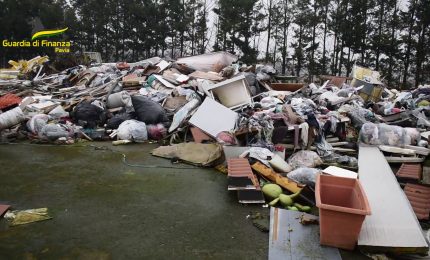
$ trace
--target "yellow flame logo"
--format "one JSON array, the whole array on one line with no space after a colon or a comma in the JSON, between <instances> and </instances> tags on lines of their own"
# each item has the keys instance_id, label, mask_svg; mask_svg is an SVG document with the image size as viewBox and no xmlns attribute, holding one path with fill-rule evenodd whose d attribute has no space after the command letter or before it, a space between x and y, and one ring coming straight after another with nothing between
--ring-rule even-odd
<instances>
[{"instance_id":1,"label":"yellow flame logo","mask_svg":"<svg viewBox=\"0 0 430 260\"><path fill-rule=\"evenodd\" d=\"M67 28L56 30L48 30L40 31L34 34L33 35L31 39L32 41L37 39L39 38L43 38L55 36L64 33L68 28L67 26Z\"/></svg>"}]
</instances>

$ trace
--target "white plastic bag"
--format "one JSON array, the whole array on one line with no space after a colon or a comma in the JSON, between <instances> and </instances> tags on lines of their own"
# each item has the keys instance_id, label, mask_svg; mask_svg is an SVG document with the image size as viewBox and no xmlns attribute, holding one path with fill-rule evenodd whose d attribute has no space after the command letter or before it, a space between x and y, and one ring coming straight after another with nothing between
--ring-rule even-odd
<instances>
[{"instance_id":1,"label":"white plastic bag","mask_svg":"<svg viewBox=\"0 0 430 260\"><path fill-rule=\"evenodd\" d=\"M294 154L289 158L288 163L295 169L301 167L307 167L312 168L320 165L324 162L322 160L316 152L312 151L305 150L301 150Z\"/></svg>"},{"instance_id":2,"label":"white plastic bag","mask_svg":"<svg viewBox=\"0 0 430 260\"><path fill-rule=\"evenodd\" d=\"M301 167L302 168L298 168L287 174L287 177L299 183L312 186L315 186L316 175L320 173L320 171L322 170L313 168Z\"/></svg>"},{"instance_id":3,"label":"white plastic bag","mask_svg":"<svg viewBox=\"0 0 430 260\"><path fill-rule=\"evenodd\" d=\"M148 138L146 124L143 122L135 120L131 119L133 120L127 120L120 124L118 128L118 132L117 135L118 139L123 140L132 140L136 142L142 142L147 140Z\"/></svg>"}]
</instances>

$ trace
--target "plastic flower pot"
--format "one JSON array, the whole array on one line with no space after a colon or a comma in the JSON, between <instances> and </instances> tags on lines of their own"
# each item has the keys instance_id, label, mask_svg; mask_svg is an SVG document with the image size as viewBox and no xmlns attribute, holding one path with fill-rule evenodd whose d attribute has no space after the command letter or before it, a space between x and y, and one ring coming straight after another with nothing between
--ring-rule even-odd
<instances>
[{"instance_id":1,"label":"plastic flower pot","mask_svg":"<svg viewBox=\"0 0 430 260\"><path fill-rule=\"evenodd\" d=\"M371 213L368 201L364 191L358 179L347 178L325 175L317 175L315 192L316 200L316 204L319 209L320 225L320 244L350 250L354 249L358 239L362 224L366 216Z\"/></svg>"}]
</instances>

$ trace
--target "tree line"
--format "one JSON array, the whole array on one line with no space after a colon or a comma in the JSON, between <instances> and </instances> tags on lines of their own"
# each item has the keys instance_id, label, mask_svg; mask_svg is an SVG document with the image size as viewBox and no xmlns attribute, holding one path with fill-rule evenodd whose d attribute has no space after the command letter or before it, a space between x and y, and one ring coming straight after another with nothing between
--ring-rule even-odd
<instances>
[{"instance_id":1,"label":"tree line","mask_svg":"<svg viewBox=\"0 0 430 260\"><path fill-rule=\"evenodd\" d=\"M272 63L282 73L312 80L315 75L328 75L349 76L354 64L365 66L381 72L390 87L407 88L430 82L430 0L223 0L68 0L43 0L39 1L23 0L3 0L0 12L0 33L3 39L14 40L30 39L34 24L40 21L46 29L69 27L64 39L71 40L74 51L99 51L105 61L134 61L154 56L177 57L200 54L211 51L225 51L236 53L245 64L262 63ZM55 55L51 50L32 48L2 48L0 52L2 66L6 65L8 59L29 58L37 54Z\"/></svg>"}]
</instances>

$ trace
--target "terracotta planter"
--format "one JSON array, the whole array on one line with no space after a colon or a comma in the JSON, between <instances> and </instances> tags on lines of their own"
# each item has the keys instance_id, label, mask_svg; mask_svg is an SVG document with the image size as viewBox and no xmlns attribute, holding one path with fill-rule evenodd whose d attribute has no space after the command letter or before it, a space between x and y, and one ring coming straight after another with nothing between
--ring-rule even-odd
<instances>
[{"instance_id":1,"label":"terracotta planter","mask_svg":"<svg viewBox=\"0 0 430 260\"><path fill-rule=\"evenodd\" d=\"M315 194L316 198L316 204L319 209L320 225L320 243L324 245L336 247L350 250L354 249L364 220L366 215L370 215L370 207L363 189L358 179L345 178L326 175L317 175Z\"/></svg>"}]
</instances>

